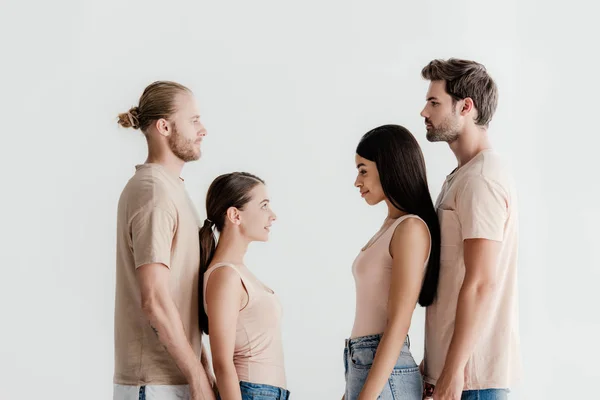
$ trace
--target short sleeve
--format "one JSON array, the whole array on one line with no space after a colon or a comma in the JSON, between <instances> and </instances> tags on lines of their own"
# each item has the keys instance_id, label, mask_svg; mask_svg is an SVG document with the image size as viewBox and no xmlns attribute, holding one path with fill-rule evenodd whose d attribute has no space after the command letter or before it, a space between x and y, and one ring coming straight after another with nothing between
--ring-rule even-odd
<instances>
[{"instance_id":1,"label":"short sleeve","mask_svg":"<svg viewBox=\"0 0 600 400\"><path fill-rule=\"evenodd\" d=\"M150 206L141 208L131 219L130 228L134 261L136 269L143 265L155 263L160 263L170 267L172 243L176 229L176 218L169 212L160 207L154 206Z\"/></svg>"},{"instance_id":2,"label":"short sleeve","mask_svg":"<svg viewBox=\"0 0 600 400\"><path fill-rule=\"evenodd\" d=\"M477 238L498 241L502 241L504 237L505 224L508 217L508 201L505 190L498 184L482 176L469 177L464 188L457 198L457 213L461 226L462 236L463 240Z\"/></svg>"}]
</instances>

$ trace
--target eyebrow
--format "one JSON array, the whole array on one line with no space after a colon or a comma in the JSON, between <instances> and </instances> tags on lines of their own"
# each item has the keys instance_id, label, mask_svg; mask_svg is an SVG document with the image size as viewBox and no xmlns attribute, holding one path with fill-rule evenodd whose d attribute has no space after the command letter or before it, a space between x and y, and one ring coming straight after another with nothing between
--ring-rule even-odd
<instances>
[{"instance_id":1,"label":"eyebrow","mask_svg":"<svg viewBox=\"0 0 600 400\"><path fill-rule=\"evenodd\" d=\"M192 119L199 119L200 117L200 115L195 115L190 118Z\"/></svg>"},{"instance_id":2,"label":"eyebrow","mask_svg":"<svg viewBox=\"0 0 600 400\"><path fill-rule=\"evenodd\" d=\"M427 98L427 101L435 100L439 100L434 96L430 96L432 97Z\"/></svg>"},{"instance_id":3,"label":"eyebrow","mask_svg":"<svg viewBox=\"0 0 600 400\"><path fill-rule=\"evenodd\" d=\"M265 202L270 203L270 200L268 199L263 199L260 204L264 203Z\"/></svg>"},{"instance_id":4,"label":"eyebrow","mask_svg":"<svg viewBox=\"0 0 600 400\"><path fill-rule=\"evenodd\" d=\"M363 163L359 163L356 167L356 168L365 167L367 166Z\"/></svg>"}]
</instances>

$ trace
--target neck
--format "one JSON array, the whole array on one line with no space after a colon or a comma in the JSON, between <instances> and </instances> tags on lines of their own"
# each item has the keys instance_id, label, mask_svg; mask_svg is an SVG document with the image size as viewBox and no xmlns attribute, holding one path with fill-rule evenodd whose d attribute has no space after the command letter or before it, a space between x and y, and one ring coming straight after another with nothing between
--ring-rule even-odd
<instances>
[{"instance_id":1,"label":"neck","mask_svg":"<svg viewBox=\"0 0 600 400\"><path fill-rule=\"evenodd\" d=\"M238 233L226 228L225 228L219 238L217 247L212 260L230 262L237 264L245 265L244 259L248 249L249 242Z\"/></svg>"},{"instance_id":2,"label":"neck","mask_svg":"<svg viewBox=\"0 0 600 400\"><path fill-rule=\"evenodd\" d=\"M173 154L173 153L170 149L166 149L161 146L154 145L151 141L148 141L148 155L145 163L159 164L177 176L180 176L182 170L185 162Z\"/></svg>"},{"instance_id":3,"label":"neck","mask_svg":"<svg viewBox=\"0 0 600 400\"><path fill-rule=\"evenodd\" d=\"M408 214L408 213L397 208L388 200L386 198L386 203L388 207L388 214L386 218L387 219L396 219L400 217Z\"/></svg>"},{"instance_id":4,"label":"neck","mask_svg":"<svg viewBox=\"0 0 600 400\"><path fill-rule=\"evenodd\" d=\"M483 150L489 149L492 147L487 134L487 129L479 126L472 126L464 129L461 133L456 141L450 143L450 147L457 159L459 168L467 163Z\"/></svg>"}]
</instances>

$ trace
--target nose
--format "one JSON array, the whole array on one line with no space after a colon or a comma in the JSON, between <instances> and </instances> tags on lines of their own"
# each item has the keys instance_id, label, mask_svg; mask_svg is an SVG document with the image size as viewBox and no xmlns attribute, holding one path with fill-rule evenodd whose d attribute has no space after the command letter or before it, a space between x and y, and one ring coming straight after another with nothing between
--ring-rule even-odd
<instances>
[{"instance_id":1,"label":"nose","mask_svg":"<svg viewBox=\"0 0 600 400\"><path fill-rule=\"evenodd\" d=\"M428 114L426 114L425 109L426 111L426 107L424 107L420 114L422 116L420 117L427 118L428 118Z\"/></svg>"},{"instance_id":2,"label":"nose","mask_svg":"<svg viewBox=\"0 0 600 400\"><path fill-rule=\"evenodd\" d=\"M271 221L275 221L277 218L277 214L276 216L275 212L272 211L271 214Z\"/></svg>"},{"instance_id":3,"label":"nose","mask_svg":"<svg viewBox=\"0 0 600 400\"><path fill-rule=\"evenodd\" d=\"M201 122L200 124L200 129L198 133L199 136L201 137L205 137L207 135L207 131L205 127Z\"/></svg>"},{"instance_id":4,"label":"nose","mask_svg":"<svg viewBox=\"0 0 600 400\"><path fill-rule=\"evenodd\" d=\"M360 180L360 176L357 176L357 177L354 183L354 186L358 188L362 186L362 182Z\"/></svg>"}]
</instances>

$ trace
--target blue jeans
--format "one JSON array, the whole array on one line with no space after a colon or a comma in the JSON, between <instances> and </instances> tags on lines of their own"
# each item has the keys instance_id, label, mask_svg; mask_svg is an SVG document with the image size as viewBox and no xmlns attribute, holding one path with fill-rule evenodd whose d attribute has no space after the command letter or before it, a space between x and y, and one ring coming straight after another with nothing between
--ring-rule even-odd
<instances>
[{"instance_id":1,"label":"blue jeans","mask_svg":"<svg viewBox=\"0 0 600 400\"><path fill-rule=\"evenodd\" d=\"M382 335L378 334L350 339L347 339L344 354L346 387L345 392L345 400L356 400L360 394L372 365ZM396 364L378 399L383 400L421 400L423 389L422 378L418 367L410 352L410 342L407 336Z\"/></svg>"},{"instance_id":2,"label":"blue jeans","mask_svg":"<svg viewBox=\"0 0 600 400\"><path fill-rule=\"evenodd\" d=\"M461 396L461 400L507 400L509 391L508 389L483 389L479 390L471 390L463 391ZM423 399L431 399L435 390L435 386L425 382L424 387Z\"/></svg>"},{"instance_id":3,"label":"blue jeans","mask_svg":"<svg viewBox=\"0 0 600 400\"><path fill-rule=\"evenodd\" d=\"M487 389L483 390L470 390L462 392L461 400L504 400L508 399L508 390L502 389Z\"/></svg>"},{"instance_id":4,"label":"blue jeans","mask_svg":"<svg viewBox=\"0 0 600 400\"><path fill-rule=\"evenodd\" d=\"M266 400L288 400L290 396L290 392L285 389L269 385L263 384L258 384L241 381L240 385L242 400L251 400L255 399ZM221 400L220 395L217 399Z\"/></svg>"}]
</instances>

